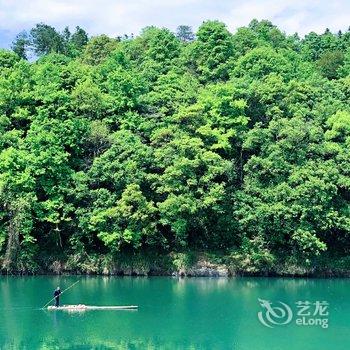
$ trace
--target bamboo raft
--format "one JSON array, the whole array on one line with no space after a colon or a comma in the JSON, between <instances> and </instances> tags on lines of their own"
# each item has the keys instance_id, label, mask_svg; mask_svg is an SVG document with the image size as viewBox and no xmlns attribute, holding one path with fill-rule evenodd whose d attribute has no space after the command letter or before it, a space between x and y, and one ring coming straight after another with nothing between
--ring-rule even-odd
<instances>
[{"instance_id":1,"label":"bamboo raft","mask_svg":"<svg viewBox=\"0 0 350 350\"><path fill-rule=\"evenodd\" d=\"M76 311L97 310L133 310L138 309L138 306L131 305L125 306L95 306L80 304L76 305L65 305L57 307L55 306L48 306L47 309L51 311L67 311L72 312Z\"/></svg>"}]
</instances>

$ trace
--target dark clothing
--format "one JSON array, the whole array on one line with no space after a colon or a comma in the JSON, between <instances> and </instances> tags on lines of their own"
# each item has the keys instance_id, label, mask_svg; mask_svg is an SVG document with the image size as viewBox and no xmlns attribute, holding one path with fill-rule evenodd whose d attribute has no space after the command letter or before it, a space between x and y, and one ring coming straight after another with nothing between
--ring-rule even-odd
<instances>
[{"instance_id":1,"label":"dark clothing","mask_svg":"<svg viewBox=\"0 0 350 350\"><path fill-rule=\"evenodd\" d=\"M54 293L55 302L55 306L58 307L59 305L59 299L61 292L61 290L55 290Z\"/></svg>"}]
</instances>

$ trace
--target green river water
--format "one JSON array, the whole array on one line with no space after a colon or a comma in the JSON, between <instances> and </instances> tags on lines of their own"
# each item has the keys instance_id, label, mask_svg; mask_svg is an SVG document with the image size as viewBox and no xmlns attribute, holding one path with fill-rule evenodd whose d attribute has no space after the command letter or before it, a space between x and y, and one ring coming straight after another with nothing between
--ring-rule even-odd
<instances>
[{"instance_id":1,"label":"green river water","mask_svg":"<svg viewBox=\"0 0 350 350\"><path fill-rule=\"evenodd\" d=\"M0 277L0 349L199 349L273 350L278 349L333 350L350 349L350 279L292 279L270 278L188 278L182 279L162 277L143 278L119 277L38 276L34 277ZM61 304L114 305L139 305L138 311L88 311L77 313L70 313L63 311L49 311L40 309L51 297L52 292L58 284L63 290L77 280L81 281L61 297ZM261 306L259 300L270 300L269 309ZM295 304L306 301L311 304Z\"/></svg>"}]
</instances>

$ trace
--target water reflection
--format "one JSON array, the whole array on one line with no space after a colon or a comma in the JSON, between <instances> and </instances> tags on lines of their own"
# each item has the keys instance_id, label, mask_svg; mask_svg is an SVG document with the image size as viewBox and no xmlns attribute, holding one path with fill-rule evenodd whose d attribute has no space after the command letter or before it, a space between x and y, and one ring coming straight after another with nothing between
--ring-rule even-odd
<instances>
[{"instance_id":1,"label":"water reflection","mask_svg":"<svg viewBox=\"0 0 350 350\"><path fill-rule=\"evenodd\" d=\"M122 311L89 311L82 313L51 312L39 309L51 297L53 289L59 284L62 288L71 285L78 277L11 277L0 277L0 318L0 349L190 349L292 349L301 349L307 340L319 345L318 350L329 344L328 348L335 350L348 343L350 306L348 300L350 289L350 280L323 280L260 278L131 278L109 277L80 277L80 282L66 294L62 296L62 304L109 305L139 305L138 312ZM326 331L320 329L292 326L270 330L257 322L257 313L260 307L258 298L289 303L293 303L298 300L328 300L332 306L330 313L330 328Z\"/></svg>"}]
</instances>

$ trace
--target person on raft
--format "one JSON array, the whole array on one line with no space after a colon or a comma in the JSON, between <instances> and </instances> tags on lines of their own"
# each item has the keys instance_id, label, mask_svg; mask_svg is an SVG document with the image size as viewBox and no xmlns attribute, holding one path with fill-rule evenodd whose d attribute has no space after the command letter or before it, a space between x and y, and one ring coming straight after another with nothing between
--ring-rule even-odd
<instances>
[{"instance_id":1,"label":"person on raft","mask_svg":"<svg viewBox=\"0 0 350 350\"><path fill-rule=\"evenodd\" d=\"M55 304L56 307L59 307L59 300L61 292L60 288L58 286L54 292Z\"/></svg>"}]
</instances>

